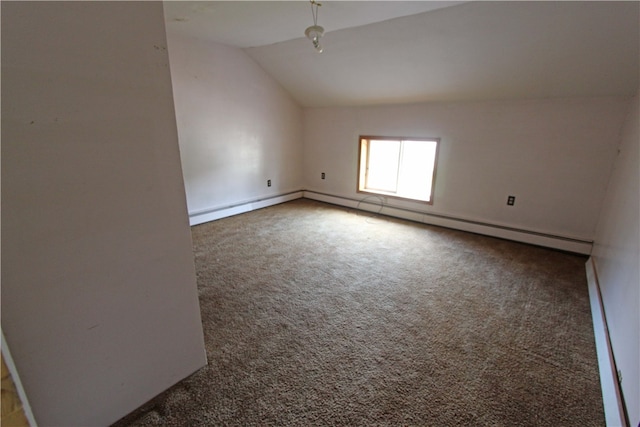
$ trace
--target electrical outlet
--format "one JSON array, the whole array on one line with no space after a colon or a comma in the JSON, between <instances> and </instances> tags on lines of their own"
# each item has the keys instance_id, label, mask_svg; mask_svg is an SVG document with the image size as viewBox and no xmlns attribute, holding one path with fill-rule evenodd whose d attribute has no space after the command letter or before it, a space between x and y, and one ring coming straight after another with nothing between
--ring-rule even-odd
<instances>
[{"instance_id":1,"label":"electrical outlet","mask_svg":"<svg viewBox=\"0 0 640 427\"><path fill-rule=\"evenodd\" d=\"M268 180L267 181L267 186L270 187L271 187L272 184L270 179Z\"/></svg>"},{"instance_id":2,"label":"electrical outlet","mask_svg":"<svg viewBox=\"0 0 640 427\"><path fill-rule=\"evenodd\" d=\"M508 196L507 203L507 205L512 206L516 205L515 204L515 196Z\"/></svg>"},{"instance_id":3,"label":"electrical outlet","mask_svg":"<svg viewBox=\"0 0 640 427\"><path fill-rule=\"evenodd\" d=\"M325 179L325 174L323 171L321 174L321 179L325 180L323 179Z\"/></svg>"}]
</instances>

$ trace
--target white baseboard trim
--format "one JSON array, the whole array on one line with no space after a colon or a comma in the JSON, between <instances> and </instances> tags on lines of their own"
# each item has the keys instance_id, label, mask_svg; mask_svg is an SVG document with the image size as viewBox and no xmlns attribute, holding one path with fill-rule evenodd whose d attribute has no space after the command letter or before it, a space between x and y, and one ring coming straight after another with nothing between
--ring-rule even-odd
<instances>
[{"instance_id":1,"label":"white baseboard trim","mask_svg":"<svg viewBox=\"0 0 640 427\"><path fill-rule=\"evenodd\" d=\"M596 267L593 259L591 256L586 263L586 270L595 338L605 416L606 425L610 427L628 427L625 415L624 404L618 381L615 363L609 339L609 334L604 310L601 297Z\"/></svg>"},{"instance_id":2,"label":"white baseboard trim","mask_svg":"<svg viewBox=\"0 0 640 427\"><path fill-rule=\"evenodd\" d=\"M288 193L254 200L234 205L210 209L193 213L189 213L189 220L190 226L192 226L219 219L259 209L304 197L302 191L295 191Z\"/></svg>"},{"instance_id":3,"label":"white baseboard trim","mask_svg":"<svg viewBox=\"0 0 640 427\"><path fill-rule=\"evenodd\" d=\"M525 243L587 255L591 253L593 241L571 238L515 228L506 226L485 223L478 221L452 217L445 215L420 212L400 207L384 206L379 203L354 199L346 197L332 195L305 190L302 197L351 208L373 212L432 225L440 226Z\"/></svg>"},{"instance_id":4,"label":"white baseboard trim","mask_svg":"<svg viewBox=\"0 0 640 427\"><path fill-rule=\"evenodd\" d=\"M228 206L220 207L189 213L189 221L191 226L255 210L304 197L350 208L362 210L433 225L531 244L587 255L591 253L593 243L591 241L559 236L477 221L453 217L445 215L420 212L400 207L386 205L382 206L374 201L366 201L305 190L301 190L240 203Z\"/></svg>"}]
</instances>

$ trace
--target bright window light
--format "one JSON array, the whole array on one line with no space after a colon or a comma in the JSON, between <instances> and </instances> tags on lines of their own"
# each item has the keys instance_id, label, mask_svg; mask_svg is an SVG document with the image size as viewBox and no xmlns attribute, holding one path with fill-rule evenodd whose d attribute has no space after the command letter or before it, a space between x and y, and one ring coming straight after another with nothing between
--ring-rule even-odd
<instances>
[{"instance_id":1,"label":"bright window light","mask_svg":"<svg viewBox=\"0 0 640 427\"><path fill-rule=\"evenodd\" d=\"M400 163L401 147L400 141L386 140L372 140L369 142L368 163L368 172L366 178L366 188L373 190L391 192L395 193L398 189L398 176Z\"/></svg>"},{"instance_id":2,"label":"bright window light","mask_svg":"<svg viewBox=\"0 0 640 427\"><path fill-rule=\"evenodd\" d=\"M360 158L358 191L398 197L430 203L433 202L434 179L439 140L432 139L395 138L381 137L360 137Z\"/></svg>"}]
</instances>

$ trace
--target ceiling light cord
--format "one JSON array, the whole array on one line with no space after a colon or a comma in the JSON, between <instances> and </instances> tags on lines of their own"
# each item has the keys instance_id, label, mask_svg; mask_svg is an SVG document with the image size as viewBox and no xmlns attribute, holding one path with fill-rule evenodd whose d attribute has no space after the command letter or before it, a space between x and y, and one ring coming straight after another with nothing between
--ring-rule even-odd
<instances>
[{"instance_id":1,"label":"ceiling light cord","mask_svg":"<svg viewBox=\"0 0 640 427\"><path fill-rule=\"evenodd\" d=\"M318 8L318 7L322 5L314 0L310 0L312 14L313 18L314 26L317 26ZM315 10L314 8L315 5Z\"/></svg>"},{"instance_id":2,"label":"ceiling light cord","mask_svg":"<svg viewBox=\"0 0 640 427\"><path fill-rule=\"evenodd\" d=\"M318 13L318 7L322 5L314 0L310 0L310 2L313 20L313 26L309 27L305 30L305 36L311 40L315 49L318 53L322 53L323 49L320 43L320 39L324 33L324 28L317 25Z\"/></svg>"}]
</instances>

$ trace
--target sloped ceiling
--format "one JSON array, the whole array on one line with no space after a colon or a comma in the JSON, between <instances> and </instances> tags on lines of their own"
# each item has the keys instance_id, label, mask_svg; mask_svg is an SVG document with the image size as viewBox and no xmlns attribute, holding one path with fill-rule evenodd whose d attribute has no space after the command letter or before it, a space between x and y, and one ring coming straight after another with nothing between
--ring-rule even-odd
<instances>
[{"instance_id":1,"label":"sloped ceiling","mask_svg":"<svg viewBox=\"0 0 640 427\"><path fill-rule=\"evenodd\" d=\"M322 40L325 52L319 55L302 33L313 22L308 2L168 2L164 4L168 31L179 31L200 38L243 48L267 72L271 75L304 107L364 105L432 101L631 95L638 93L640 38L640 2L375 2L363 1L349 2L325 1L320 9L318 23L327 30Z\"/></svg>"}]
</instances>

